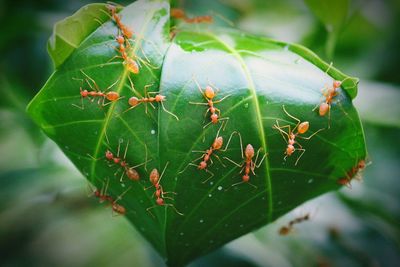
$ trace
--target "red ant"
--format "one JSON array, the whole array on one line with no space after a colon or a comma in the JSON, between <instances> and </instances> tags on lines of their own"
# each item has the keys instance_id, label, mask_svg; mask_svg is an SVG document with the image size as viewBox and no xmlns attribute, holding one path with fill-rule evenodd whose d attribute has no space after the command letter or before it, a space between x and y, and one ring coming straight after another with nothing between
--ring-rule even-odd
<instances>
[{"instance_id":1,"label":"red ant","mask_svg":"<svg viewBox=\"0 0 400 267\"><path fill-rule=\"evenodd\" d=\"M134 96L129 98L128 103L131 107L124 111L123 113L124 113L138 106L139 104L144 103L146 104L146 115L147 113L147 103L148 103L154 108L155 108L153 104L151 103L157 102L155 103L160 103L163 110L167 113L174 117L175 119L179 121L179 118L174 114L166 109L164 105L164 101L166 101L166 96L159 94L159 92L147 92L147 88L153 86L153 84L149 85L144 86L145 96L140 98ZM131 85L133 88L133 84L131 81ZM155 96L150 96L153 95Z\"/></svg>"},{"instance_id":2,"label":"red ant","mask_svg":"<svg viewBox=\"0 0 400 267\"><path fill-rule=\"evenodd\" d=\"M177 19L181 19L183 20L187 23L191 23L195 24L202 23L212 23L213 21L213 17L209 15L202 16L198 16L191 18L187 17L187 16L184 10L179 8L172 8L170 12L171 17Z\"/></svg>"},{"instance_id":3,"label":"red ant","mask_svg":"<svg viewBox=\"0 0 400 267\"><path fill-rule=\"evenodd\" d=\"M108 3L107 8L111 14L111 16L114 20L118 27L121 31L124 37L128 39L132 38L133 34L133 31L128 27L122 23L121 18L116 12L116 6L109 4Z\"/></svg>"},{"instance_id":4,"label":"red ant","mask_svg":"<svg viewBox=\"0 0 400 267\"><path fill-rule=\"evenodd\" d=\"M173 200L173 198L164 196L169 193L177 195L176 194L175 192L165 192L160 184L160 182L169 163L170 162L167 162L161 174L161 176L156 168L154 168L151 172L149 176L150 181L153 185L144 189L146 190L154 186L156 190L154 194L152 194L156 196L156 205L155 205L146 209L154 218L154 216L150 211L150 210L159 206L168 206L173 208L177 214L183 216L184 214L178 211L174 205L169 203L165 203L163 199L169 199Z\"/></svg>"},{"instance_id":5,"label":"red ant","mask_svg":"<svg viewBox=\"0 0 400 267\"><path fill-rule=\"evenodd\" d=\"M332 87L328 87L327 89L323 91L323 96L325 100L314 108L313 111L319 107L319 115L322 117L326 115L328 112L328 128L330 128L330 118L331 118L330 114L331 106L335 96L339 94L338 90L341 86L343 82L350 78L346 78L342 81L334 80L332 84Z\"/></svg>"},{"instance_id":6,"label":"red ant","mask_svg":"<svg viewBox=\"0 0 400 267\"><path fill-rule=\"evenodd\" d=\"M116 157L109 149L105 153L105 158L109 161L123 168L124 171L121 176L120 181L121 183L124 175L125 174L130 180L137 181L140 179L140 175L135 169L143 165L145 165L145 170L147 170L146 164L152 160L147 160L147 146L145 145L146 154L146 158L145 162L142 163L131 167L129 165L126 161L126 157L129 144L129 140L128 140L122 160L121 159L119 155L120 151L120 146L123 141L120 138L118 145Z\"/></svg>"},{"instance_id":7,"label":"red ant","mask_svg":"<svg viewBox=\"0 0 400 267\"><path fill-rule=\"evenodd\" d=\"M346 173L346 177L342 178L338 178L337 183L340 185L348 186L346 187L352 188L351 183L352 179L360 180L362 179L360 173L361 171L365 169L365 167L370 164L370 162L367 164L365 160L361 160L347 172Z\"/></svg>"},{"instance_id":8,"label":"red ant","mask_svg":"<svg viewBox=\"0 0 400 267\"><path fill-rule=\"evenodd\" d=\"M276 124L272 128L279 130L283 138L287 143L287 147L284 154L285 154L284 161L289 156L290 156L297 150L301 151L301 153L297 159L295 163L296 166L299 160L306 151L299 142L295 140L296 137L308 140L310 139L319 132L325 129L321 128L308 137L304 137L300 135L306 133L309 128L309 122L307 121L302 122L297 118L293 116L287 112L283 104L283 109L286 114L291 118L297 121L296 126L291 130L291 125L280 126L278 120L276 120ZM284 131L283 128L288 128L288 132ZM294 148L296 143L300 148Z\"/></svg>"},{"instance_id":9,"label":"red ant","mask_svg":"<svg viewBox=\"0 0 400 267\"><path fill-rule=\"evenodd\" d=\"M307 213L306 215L296 218L290 221L287 226L282 226L279 230L279 234L282 235L287 235L293 231L293 226L296 224L298 224L304 221L306 221L310 219L310 214Z\"/></svg>"},{"instance_id":10,"label":"red ant","mask_svg":"<svg viewBox=\"0 0 400 267\"><path fill-rule=\"evenodd\" d=\"M266 153L261 159L260 162L257 163L260 151L263 149L259 148L257 152L256 157L254 161L253 160L255 153L254 147L250 144L249 143L243 151L243 146L242 139L240 133L238 133L240 141L241 153L242 159L244 160L240 163L237 163L227 157L223 158L227 160L234 164L241 169L239 173L242 173L244 170L244 174L242 177L242 181L231 185L234 186L244 183L246 183L256 188L258 187L249 182L250 178L250 170L255 176L255 169L260 167L267 155Z\"/></svg>"},{"instance_id":11,"label":"red ant","mask_svg":"<svg viewBox=\"0 0 400 267\"><path fill-rule=\"evenodd\" d=\"M229 117L224 118L220 118L220 109L216 108L214 104L222 102L225 99L231 95L227 95L219 100L215 101L213 101L213 100L216 95L215 91L214 90L211 86L206 86L204 93L200 86L198 82L194 79L195 82L199 90L205 99L206 99L207 103L201 102L203 103L193 102L189 102L190 104L201 105L208 105L209 107L205 113L204 117L205 116L210 112L210 117L211 121L202 128L206 128L209 124L213 123L214 124L218 123L220 121L229 119ZM213 86L218 90L219 91L218 87Z\"/></svg>"},{"instance_id":12,"label":"red ant","mask_svg":"<svg viewBox=\"0 0 400 267\"><path fill-rule=\"evenodd\" d=\"M85 76L86 76L85 80L91 90L89 91L86 89L83 90L81 85L80 90L81 102L81 106L80 106L73 104L72 105L79 108L83 110L84 109L83 98L90 97L92 97L93 101L95 97L99 97L98 104L102 103L102 107L108 105L113 102L115 102L122 98L119 94L118 92L112 91L106 92L110 89L119 81L119 79L112 84L103 91L100 90L98 85L97 84L94 79L93 79L82 70L81 69L81 73ZM73 79L82 81L83 83L83 79L73 78ZM106 99L111 102L105 103ZM93 82L93 87L92 85L89 81Z\"/></svg>"},{"instance_id":13,"label":"red ant","mask_svg":"<svg viewBox=\"0 0 400 267\"><path fill-rule=\"evenodd\" d=\"M225 166L220 159L218 155L215 154L216 151L220 151L224 152L227 151L229 145L232 138L235 133L237 134L237 132L236 131L232 132L224 149L221 149L223 145L223 139L219 134L220 131L223 126L223 123L217 133L216 137L213 142L209 149L202 151L195 150L191 152L197 152L204 153L200 157L192 161L193 162L198 161L196 160L202 159L197 166L195 163L190 163L181 171L178 173L183 173L187 168L189 166L193 166L197 167L197 169L201 170L205 170L206 172L210 174L210 176L205 180L201 183L205 183L211 179L214 175L214 173L213 173L206 168L213 163L211 156L215 156L221 163L224 167L226 167ZM210 160L211 164L206 163Z\"/></svg>"},{"instance_id":14,"label":"red ant","mask_svg":"<svg viewBox=\"0 0 400 267\"><path fill-rule=\"evenodd\" d=\"M104 188L105 189L99 190L97 189L94 191L94 195L99 199L101 203L105 201L109 202L111 204L113 212L115 212L118 214L122 215L126 214L126 210L125 207L116 202L123 198L121 197L125 194L132 188L130 187L126 190L119 196L118 196L116 200L114 200L111 196L107 195L106 194L107 189L109 180L108 180Z\"/></svg>"}]
</instances>

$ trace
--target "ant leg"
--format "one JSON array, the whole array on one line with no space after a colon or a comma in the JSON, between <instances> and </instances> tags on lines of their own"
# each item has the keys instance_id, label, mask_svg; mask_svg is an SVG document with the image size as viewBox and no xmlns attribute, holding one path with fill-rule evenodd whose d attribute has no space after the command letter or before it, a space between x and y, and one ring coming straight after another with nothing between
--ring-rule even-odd
<instances>
[{"instance_id":1,"label":"ant leg","mask_svg":"<svg viewBox=\"0 0 400 267\"><path fill-rule=\"evenodd\" d=\"M302 148L298 148L297 150L301 151L301 153L299 157L297 159L295 163L295 166L297 166L297 164L301 157L302 157L306 150Z\"/></svg>"},{"instance_id":2,"label":"ant leg","mask_svg":"<svg viewBox=\"0 0 400 267\"><path fill-rule=\"evenodd\" d=\"M333 62L330 62L330 63L326 71L325 72L326 75L332 67L333 66Z\"/></svg>"},{"instance_id":3,"label":"ant leg","mask_svg":"<svg viewBox=\"0 0 400 267\"><path fill-rule=\"evenodd\" d=\"M168 165L169 165L169 161L168 161L165 166L162 172L158 181L158 184L160 184L160 182Z\"/></svg>"},{"instance_id":4,"label":"ant leg","mask_svg":"<svg viewBox=\"0 0 400 267\"><path fill-rule=\"evenodd\" d=\"M235 131L233 132L232 132L224 149L220 149L220 151L224 152L227 151L228 148L232 138L234 134L239 134L237 133L239 132Z\"/></svg>"},{"instance_id":5,"label":"ant leg","mask_svg":"<svg viewBox=\"0 0 400 267\"><path fill-rule=\"evenodd\" d=\"M296 130L296 129L299 125L301 121L297 118L290 114L288 112L285 108L285 105L282 105L282 107L285 113L291 118L297 121L297 123L295 127L294 127L292 131L291 132L289 127L289 133Z\"/></svg>"},{"instance_id":6,"label":"ant leg","mask_svg":"<svg viewBox=\"0 0 400 267\"><path fill-rule=\"evenodd\" d=\"M192 78L193 80L196 84L198 89L201 93L203 97L204 97L207 102L208 102L209 99L207 98L200 85L196 79L195 78L193 74ZM208 103L202 103L200 104L204 104L208 105ZM189 102L189 103L193 104L190 102Z\"/></svg>"},{"instance_id":7,"label":"ant leg","mask_svg":"<svg viewBox=\"0 0 400 267\"><path fill-rule=\"evenodd\" d=\"M266 154L265 152L259 163L257 165L257 161L258 159L259 153L262 149L263 148L259 148L259 150L257 152L256 158L254 162L254 166L255 168L259 168L266 157L267 156L267 152Z\"/></svg>"},{"instance_id":8,"label":"ant leg","mask_svg":"<svg viewBox=\"0 0 400 267\"><path fill-rule=\"evenodd\" d=\"M85 80L90 88L93 90L100 91L100 90L97 84L93 78L92 78L81 69L80 71L86 78ZM91 82L90 84L88 80L90 80L93 84L95 88L92 87Z\"/></svg>"},{"instance_id":9,"label":"ant leg","mask_svg":"<svg viewBox=\"0 0 400 267\"><path fill-rule=\"evenodd\" d=\"M222 161L218 155L214 154L213 153L213 157L214 155L225 169L226 166ZM211 161L211 158L210 159Z\"/></svg>"},{"instance_id":10,"label":"ant leg","mask_svg":"<svg viewBox=\"0 0 400 267\"><path fill-rule=\"evenodd\" d=\"M202 102L204 103L198 102L193 102L189 101L190 104L201 105L208 105L208 103Z\"/></svg>"},{"instance_id":11,"label":"ant leg","mask_svg":"<svg viewBox=\"0 0 400 267\"><path fill-rule=\"evenodd\" d=\"M130 83L130 88L132 92L141 98L143 98L143 96L135 89L134 84L130 76L131 75L128 75L128 79Z\"/></svg>"},{"instance_id":12,"label":"ant leg","mask_svg":"<svg viewBox=\"0 0 400 267\"><path fill-rule=\"evenodd\" d=\"M174 117L178 122L179 120L179 118L174 114L166 109L163 103L164 102L160 102L163 110L167 113Z\"/></svg>"},{"instance_id":13,"label":"ant leg","mask_svg":"<svg viewBox=\"0 0 400 267\"><path fill-rule=\"evenodd\" d=\"M227 157L222 157L225 159L229 161L235 165L236 166L240 168L243 167L243 163L239 164L240 163L237 163L231 159Z\"/></svg>"},{"instance_id":14,"label":"ant leg","mask_svg":"<svg viewBox=\"0 0 400 267\"><path fill-rule=\"evenodd\" d=\"M310 139L321 131L325 130L325 128L322 128L318 130L311 135L307 137L303 137L303 136L299 135L296 137L300 137L299 138L308 140Z\"/></svg>"},{"instance_id":15,"label":"ant leg","mask_svg":"<svg viewBox=\"0 0 400 267\"><path fill-rule=\"evenodd\" d=\"M190 163L181 171L177 173L180 174L186 171L186 169L190 166L195 166L197 169L198 165L191 163Z\"/></svg>"},{"instance_id":16,"label":"ant leg","mask_svg":"<svg viewBox=\"0 0 400 267\"><path fill-rule=\"evenodd\" d=\"M174 205L172 204L164 204L164 206L169 206L173 208L178 215L184 216L184 214L178 211Z\"/></svg>"},{"instance_id":17,"label":"ant leg","mask_svg":"<svg viewBox=\"0 0 400 267\"><path fill-rule=\"evenodd\" d=\"M225 96L219 100L212 102L215 104L216 103L220 103L221 102L232 95L233 94L229 94Z\"/></svg>"},{"instance_id":18,"label":"ant leg","mask_svg":"<svg viewBox=\"0 0 400 267\"><path fill-rule=\"evenodd\" d=\"M154 206L147 208L146 211L150 213L149 214L155 219L155 215L154 217L153 212L152 214L150 210L157 207L157 205L154 205Z\"/></svg>"},{"instance_id":19,"label":"ant leg","mask_svg":"<svg viewBox=\"0 0 400 267\"><path fill-rule=\"evenodd\" d=\"M202 181L203 184L207 183L214 175L214 173L213 173L207 169L204 169L206 172L210 174L210 175L206 180Z\"/></svg>"},{"instance_id":20,"label":"ant leg","mask_svg":"<svg viewBox=\"0 0 400 267\"><path fill-rule=\"evenodd\" d=\"M285 128L289 128L289 132L290 134L290 125L280 126L278 120L276 120L276 124L271 128L276 129L277 129L286 143L289 138L289 134L286 131L282 130ZM285 137L286 134L286 139Z\"/></svg>"}]
</instances>

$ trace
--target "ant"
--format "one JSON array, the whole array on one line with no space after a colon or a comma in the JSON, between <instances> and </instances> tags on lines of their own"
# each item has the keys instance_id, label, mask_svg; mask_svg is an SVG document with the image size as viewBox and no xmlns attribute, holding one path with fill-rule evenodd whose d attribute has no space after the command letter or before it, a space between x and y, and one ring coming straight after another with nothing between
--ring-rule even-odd
<instances>
[{"instance_id":1,"label":"ant","mask_svg":"<svg viewBox=\"0 0 400 267\"><path fill-rule=\"evenodd\" d=\"M185 21L187 23L195 24L202 23L212 23L213 21L213 17L209 15L202 16L198 16L191 18L187 17L187 16L184 10L179 8L172 8L170 12L171 17L177 19L181 19Z\"/></svg>"},{"instance_id":2,"label":"ant","mask_svg":"<svg viewBox=\"0 0 400 267\"><path fill-rule=\"evenodd\" d=\"M257 189L257 186L256 186L249 182L250 178L250 170L255 176L255 169L260 167L267 155L268 154L264 154L264 155L258 163L257 163L260 151L263 149L259 148L257 152L256 157L254 161L253 160L255 153L254 147L250 144L249 143L243 151L243 146L242 139L240 133L238 133L240 142L241 151L241 155L243 160L241 163L237 163L229 158L225 157L223 158L229 161L241 169L239 173L242 173L244 170L244 173L242 177L242 181L231 185L234 186L244 183L246 183L252 186Z\"/></svg>"},{"instance_id":3,"label":"ant","mask_svg":"<svg viewBox=\"0 0 400 267\"><path fill-rule=\"evenodd\" d=\"M345 81L350 78L346 78L342 81L334 80L332 84L332 87L329 87L325 90L323 90L323 97L326 99L323 101L313 109L313 111L319 107L319 115L322 117L326 115L328 112L328 130L330 127L330 122L331 118L330 114L331 106L333 102L335 96L339 95L338 88L340 88L344 81Z\"/></svg>"},{"instance_id":4,"label":"ant","mask_svg":"<svg viewBox=\"0 0 400 267\"><path fill-rule=\"evenodd\" d=\"M145 144L146 158L145 162L139 164L132 167L130 167L128 163L126 161L126 157L128 149L129 143L129 139L125 148L125 149L123 158L121 159L119 155L120 151L120 146L123 141L124 140L120 139L118 145L116 157L110 150L106 150L105 154L105 158L109 161L123 168L124 172L123 171L120 180L121 183L125 174L130 180L134 181L138 181L140 179L140 175L135 169L143 165L145 165L145 170L147 170L147 163L152 160L147 160L147 147Z\"/></svg>"},{"instance_id":5,"label":"ant","mask_svg":"<svg viewBox=\"0 0 400 267\"><path fill-rule=\"evenodd\" d=\"M145 111L147 115L147 103L148 103L155 109L154 105L152 103L157 102L155 103L160 103L163 110L167 113L174 117L179 122L179 118L174 114L166 109L164 105L164 101L166 101L166 96L159 94L159 92L147 92L147 88L153 86L153 84L149 84L151 85L145 85L144 88L145 93L145 97L137 98L139 97L134 96L129 98L128 103L131 107L130 107L126 110L122 113L124 113L138 106L139 104L144 103L146 104L146 109ZM133 85L132 81L131 83L131 87ZM150 95L155 95L153 96Z\"/></svg>"},{"instance_id":6,"label":"ant","mask_svg":"<svg viewBox=\"0 0 400 267\"><path fill-rule=\"evenodd\" d=\"M110 103L115 102L122 98L119 94L118 92L112 91L106 92L110 89L120 80L118 79L112 84L103 91L101 91L95 80L88 75L82 70L80 70L82 74L86 77L85 79L73 78L74 80L78 80L82 82L85 80L91 90L83 89L82 90L82 85L80 86L81 106L80 106L73 104L72 105L83 110L84 109L83 98L90 97L92 97L92 103L95 97L99 97L98 104L102 103L103 107L110 104ZM106 103L105 102L106 98L110 102Z\"/></svg>"},{"instance_id":7,"label":"ant","mask_svg":"<svg viewBox=\"0 0 400 267\"><path fill-rule=\"evenodd\" d=\"M125 207L116 202L123 198L121 197L125 194L132 188L130 187L126 190L119 196L118 196L116 200L115 200L110 196L106 194L109 183L109 180L108 180L104 187L104 189L100 190L96 189L94 192L95 197L99 198L100 203L105 202L105 201L111 204L113 212L115 212L118 214L122 215L126 214L126 210Z\"/></svg>"},{"instance_id":8,"label":"ant","mask_svg":"<svg viewBox=\"0 0 400 267\"><path fill-rule=\"evenodd\" d=\"M197 80L194 79L195 83L196 83L197 87L207 102L208 103L200 102L202 103L194 102L189 102L190 104L201 105L208 105L209 107L205 113L204 117L205 116L210 112L210 117L211 121L202 128L206 128L209 124L213 123L214 124L218 123L220 121L227 120L230 118L228 117L224 118L220 118L221 114L220 113L220 109L216 108L214 104L222 102L225 99L231 95L227 95L220 99L221 100L213 101L214 97L215 98L216 94L214 90L211 86L207 85L203 93L203 91ZM214 87L219 91L219 90L215 85Z\"/></svg>"},{"instance_id":9,"label":"ant","mask_svg":"<svg viewBox=\"0 0 400 267\"><path fill-rule=\"evenodd\" d=\"M308 140L321 131L325 129L323 128L318 130L308 137L300 136L307 132L309 128L309 122L307 121L302 122L297 118L293 116L287 112L284 105L282 107L285 113L291 118L297 121L296 126L291 130L291 125L280 126L278 120L276 120L276 124L271 128L279 130L283 138L287 143L287 147L284 154L285 154L284 161L289 156L290 156L297 150L301 151L301 153L294 164L296 165L306 150L302 146L296 139L296 137ZM283 128L288 128L288 132L284 131ZM297 144L299 148L295 148L294 144Z\"/></svg>"},{"instance_id":10,"label":"ant","mask_svg":"<svg viewBox=\"0 0 400 267\"><path fill-rule=\"evenodd\" d=\"M362 159L346 173L346 177L337 179L337 183L340 185L343 185L349 187L350 189L352 188L351 183L352 179L361 180L362 180L361 174L362 170L364 170L366 166L367 166L372 163L371 162L367 163L366 162L364 159Z\"/></svg>"},{"instance_id":11,"label":"ant","mask_svg":"<svg viewBox=\"0 0 400 267\"><path fill-rule=\"evenodd\" d=\"M296 218L292 220L287 224L289 225L282 226L279 230L279 234L284 236L287 235L293 231L293 226L296 224L298 224L304 221L306 221L310 219L310 215L308 212L306 215Z\"/></svg>"},{"instance_id":12,"label":"ant","mask_svg":"<svg viewBox=\"0 0 400 267\"><path fill-rule=\"evenodd\" d=\"M128 39L132 38L133 34L133 31L128 27L122 23L121 18L116 12L116 6L109 4L108 3L107 8L111 14L112 19L114 20L118 27L121 31L124 37Z\"/></svg>"},{"instance_id":13,"label":"ant","mask_svg":"<svg viewBox=\"0 0 400 267\"><path fill-rule=\"evenodd\" d=\"M156 168L154 168L151 172L149 176L150 181L153 185L149 187L144 189L146 190L154 186L156 190L153 195L156 197L156 205L155 205L146 209L154 218L154 216L150 211L150 210L159 206L168 206L173 208L177 214L183 216L184 214L178 211L174 205L169 203L165 203L163 199L169 199L174 200L174 199L170 197L166 197L165 195L170 193L175 195L178 193L174 192L165 192L160 184L160 182L169 163L170 162L167 162L161 174L161 176Z\"/></svg>"},{"instance_id":14,"label":"ant","mask_svg":"<svg viewBox=\"0 0 400 267\"><path fill-rule=\"evenodd\" d=\"M186 169L189 166L193 166L197 167L197 169L201 170L205 170L206 172L210 174L210 176L205 180L201 183L205 183L211 179L214 175L214 173L213 173L206 168L213 163L211 156L215 156L221 163L224 167L226 167L222 162L219 157L219 156L215 154L216 151L220 151L224 152L227 151L229 145L233 136L233 135L239 133L235 131L233 132L232 132L224 149L221 149L223 145L223 140L222 136L218 136L220 131L223 126L223 123L217 133L216 137L213 142L211 146L207 150L203 151L199 151L195 150L191 152L197 152L204 153L200 157L192 161L193 162L197 161L197 160L201 159L201 160L198 165L197 165L193 163L189 163L183 171L182 171L178 173L183 173ZM206 163L210 160L211 164Z\"/></svg>"}]
</instances>

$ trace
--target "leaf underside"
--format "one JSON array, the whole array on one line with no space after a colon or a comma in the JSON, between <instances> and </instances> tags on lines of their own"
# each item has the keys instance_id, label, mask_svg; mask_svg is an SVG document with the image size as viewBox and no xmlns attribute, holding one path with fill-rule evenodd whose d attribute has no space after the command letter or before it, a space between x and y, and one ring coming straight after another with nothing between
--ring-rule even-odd
<instances>
[{"instance_id":1,"label":"leaf underside","mask_svg":"<svg viewBox=\"0 0 400 267\"><path fill-rule=\"evenodd\" d=\"M271 222L309 199L339 187L336 181L346 175L366 154L363 132L357 113L350 100L356 96L357 79L349 77L323 62L308 50L302 47L244 34L237 31L196 27L179 30L170 42L169 7L167 1L138 1L124 8L120 13L123 22L135 31L130 53L142 58L140 73L135 75L126 70L121 59L109 60L117 55L115 37L119 30L110 18L86 37L57 69L28 107L28 112L45 133L56 143L93 185L100 189L108 183L107 192L126 208L126 216L172 266L182 265L236 238ZM207 169L215 175L207 183L203 183L211 174L187 164L199 164L201 154L193 151L204 151L210 147L219 129L225 143L234 131L240 133L244 146L251 144L256 152L260 149L259 159L268 155L254 174L250 173L250 181L256 188L247 184L231 185L241 181L240 169L224 157L238 163L243 162L238 134L233 134L228 150L214 152L221 160L215 157ZM283 112L283 104L289 113L303 121L310 121L310 130L303 136L308 136L320 129L324 129L309 140L297 139L306 152L295 166L300 150L284 160L287 143L273 126L278 121L281 126L297 124ZM124 98L105 106L83 98L84 109L77 108L81 103L79 88L87 86L82 71L95 80L98 86L103 89L116 82L112 90L117 92ZM222 128L220 123L203 128L210 120L206 105L195 105L188 102L206 102L195 81L203 88L208 84L217 88L215 100L227 97L215 106L221 110L221 118L228 118ZM149 161L137 169L141 177L139 182L129 181L125 175L120 183L121 168L108 162L103 155L107 149L116 154L119 145L121 157L128 143L126 160L131 166ZM148 181L150 170L156 168L160 171L168 164L161 182L164 191L176 192L164 201L173 205L183 216L179 215L172 206L151 208L151 214L146 209L155 205L154 188L144 189L152 184ZM329 130L328 116L320 117L317 111L311 111L323 100L321 89L332 84L334 79L345 80L331 107ZM150 92L159 92L166 97L165 108L179 117L179 122L156 102L153 106L142 104L126 112L129 107L127 99L132 96L143 97L146 84ZM128 77L133 81L133 89Z\"/></svg>"}]
</instances>

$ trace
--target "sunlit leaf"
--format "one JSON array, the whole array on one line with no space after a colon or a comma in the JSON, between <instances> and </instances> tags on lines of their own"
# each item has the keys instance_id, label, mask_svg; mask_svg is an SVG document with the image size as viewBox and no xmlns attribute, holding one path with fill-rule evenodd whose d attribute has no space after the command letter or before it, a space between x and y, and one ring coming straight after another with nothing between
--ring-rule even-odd
<instances>
[{"instance_id":1,"label":"sunlit leaf","mask_svg":"<svg viewBox=\"0 0 400 267\"><path fill-rule=\"evenodd\" d=\"M170 42L169 21L169 4L165 1L137 1L121 11L122 22L133 29L135 35L128 53L137 55L141 66L138 74L132 74L125 68L120 59L110 60L117 55L115 37L119 31L113 20L107 21L86 38L57 69L28 107L28 112L45 133L55 141L76 166L98 189L107 188L106 193L126 208L126 216L172 266L180 266L240 236L269 223L309 199L339 187L336 179L344 177L366 154L363 132L357 113L351 102L357 92L357 79L345 75L303 47L245 34L231 30L203 30L195 25L192 30L177 29L174 39ZM277 129L273 129L274 124L295 127L297 121L284 113L284 107L293 116L310 123L310 129L304 136L319 132L309 140L295 137L305 150L302 158L300 149L285 160L286 142ZM87 83L78 79L87 79L93 88L94 80L102 90L115 83L112 89L123 98L103 106L101 101L84 99L81 108L80 87L89 88ZM221 110L220 118L226 118L223 122L207 125L210 119L206 103L196 83L203 88L207 85L213 86L217 94L215 100L225 99L214 105ZM224 151L216 151L207 168L209 172L197 169L198 159L202 154L194 151L204 151L212 145L218 131L225 144L232 137L229 147ZM232 162L243 164L240 136L244 146L251 144L256 151L253 160L260 164L250 172L250 184L240 183L244 172ZM140 183L127 179L122 168L104 158L107 149L123 158L126 148L126 162L131 166L148 162L137 169L141 177ZM315 109L323 100L323 90L333 85L333 80L344 81L333 101L330 116L321 117ZM160 172L167 166L161 184L165 192L175 192L164 195L164 200L169 206L157 207L154 196L155 191L148 179L151 170L156 167ZM142 104L129 110L128 100L131 96L144 97L146 87L149 92L159 92L165 96L164 108L157 102L154 106Z\"/></svg>"}]
</instances>

